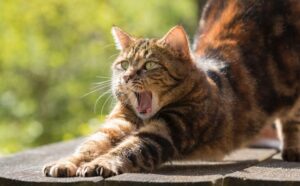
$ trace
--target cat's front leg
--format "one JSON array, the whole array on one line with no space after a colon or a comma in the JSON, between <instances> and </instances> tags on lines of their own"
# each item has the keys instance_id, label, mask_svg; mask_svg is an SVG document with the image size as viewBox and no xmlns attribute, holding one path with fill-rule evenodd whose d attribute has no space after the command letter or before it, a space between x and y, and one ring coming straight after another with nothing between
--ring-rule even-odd
<instances>
[{"instance_id":1,"label":"cat's front leg","mask_svg":"<svg viewBox=\"0 0 300 186\"><path fill-rule=\"evenodd\" d=\"M282 158L286 161L293 161L300 162L300 120L290 120L288 121L284 121L283 126L282 124L283 140L283 147Z\"/></svg>"},{"instance_id":2,"label":"cat's front leg","mask_svg":"<svg viewBox=\"0 0 300 186\"><path fill-rule=\"evenodd\" d=\"M293 161L300 162L300 120L289 120L287 121L282 121L283 142L282 156L283 160L288 161Z\"/></svg>"},{"instance_id":3,"label":"cat's front leg","mask_svg":"<svg viewBox=\"0 0 300 186\"><path fill-rule=\"evenodd\" d=\"M138 132L128 137L121 143L107 153L88 163L84 164L79 168L77 172L79 176L99 176L108 177L122 173L146 171L150 171L157 167L168 160L172 159L177 153L165 124L161 121L157 120L145 124L145 127L141 128Z\"/></svg>"},{"instance_id":4,"label":"cat's front leg","mask_svg":"<svg viewBox=\"0 0 300 186\"><path fill-rule=\"evenodd\" d=\"M129 122L123 119L119 118L109 120L101 127L99 131L88 138L75 152L75 153L70 156L49 164L45 165L43 169L43 173L47 176L56 177L71 177L76 176L77 168L82 164L91 161L96 158L105 153L110 149L118 142L126 136L130 134L134 130L134 126Z\"/></svg>"},{"instance_id":5,"label":"cat's front leg","mask_svg":"<svg viewBox=\"0 0 300 186\"><path fill-rule=\"evenodd\" d=\"M295 105L287 114L284 118L281 118L282 128L281 126L283 141L282 158L286 161L293 161L300 162L300 98L297 103Z\"/></svg>"}]
</instances>

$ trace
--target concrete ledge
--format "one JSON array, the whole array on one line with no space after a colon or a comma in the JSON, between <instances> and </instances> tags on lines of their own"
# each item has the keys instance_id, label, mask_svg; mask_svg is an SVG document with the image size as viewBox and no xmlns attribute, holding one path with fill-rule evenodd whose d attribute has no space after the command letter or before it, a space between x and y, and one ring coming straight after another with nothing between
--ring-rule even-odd
<instances>
[{"instance_id":1,"label":"concrete ledge","mask_svg":"<svg viewBox=\"0 0 300 186\"><path fill-rule=\"evenodd\" d=\"M72 153L78 144L82 142L82 138L72 141L54 144L45 146L6 157L0 158L0 186L13 185L24 185L28 186L37 185L73 185L77 186L94 185L106 185L110 186L127 185L135 186L146 185L240 185L300 185L300 163L291 163L283 162L275 150L269 149L242 149L233 153L227 157L221 162L205 162L197 160L191 160L175 161L167 163L158 170L151 173L124 174L106 179L100 177L80 178L54 178L44 177L41 171L42 166L46 163L53 161Z\"/></svg>"},{"instance_id":2,"label":"concrete ledge","mask_svg":"<svg viewBox=\"0 0 300 186\"><path fill-rule=\"evenodd\" d=\"M45 163L51 162L56 160L69 154L74 151L75 147L82 141L82 139L78 139L72 141L61 143L54 144L45 146L6 157L0 159L0 186L13 185L11 186L22 185L28 186L39 185L74 185L78 186L93 185L101 185L104 179L100 177L86 178L51 178L43 176L41 169Z\"/></svg>"},{"instance_id":3,"label":"concrete ledge","mask_svg":"<svg viewBox=\"0 0 300 186\"><path fill-rule=\"evenodd\" d=\"M292 186L300 186L300 163L294 162L284 162L281 158L279 153L270 159L254 165L245 169L241 171L238 171L228 175L225 179L225 185L241 185L241 186L245 185L266 186L270 185L271 186L285 186L283 185Z\"/></svg>"},{"instance_id":4,"label":"concrete ledge","mask_svg":"<svg viewBox=\"0 0 300 186\"><path fill-rule=\"evenodd\" d=\"M206 185L222 185L223 179L225 175L247 168L252 165L257 163L270 157L276 152L275 150L255 149L243 149L236 152L225 158L224 162L204 162L195 160L193 161L175 161L171 163L168 163L162 167L158 170L150 174L125 174L113 177L106 180L109 185L119 185L130 184L131 186L150 185L165 185L167 182L167 185L185 185L189 184Z\"/></svg>"}]
</instances>

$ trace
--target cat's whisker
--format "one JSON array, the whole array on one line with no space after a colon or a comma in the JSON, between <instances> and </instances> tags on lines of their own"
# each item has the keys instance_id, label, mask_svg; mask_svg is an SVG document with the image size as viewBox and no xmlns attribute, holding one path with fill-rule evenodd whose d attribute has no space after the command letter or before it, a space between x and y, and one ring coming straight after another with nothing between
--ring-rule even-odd
<instances>
[{"instance_id":1,"label":"cat's whisker","mask_svg":"<svg viewBox=\"0 0 300 186\"><path fill-rule=\"evenodd\" d=\"M113 81L110 79L102 81L98 82L96 82L94 83L99 83L104 82Z\"/></svg>"},{"instance_id":2,"label":"cat's whisker","mask_svg":"<svg viewBox=\"0 0 300 186\"><path fill-rule=\"evenodd\" d=\"M112 54L109 58L108 56L108 59L112 59L111 58L116 56L120 54L118 53L114 53L116 54Z\"/></svg>"},{"instance_id":3,"label":"cat's whisker","mask_svg":"<svg viewBox=\"0 0 300 186\"><path fill-rule=\"evenodd\" d=\"M107 94L109 94L111 90L110 89L106 91L99 96L96 101L94 105L94 112L96 113L97 104L101 98Z\"/></svg>"},{"instance_id":4,"label":"cat's whisker","mask_svg":"<svg viewBox=\"0 0 300 186\"><path fill-rule=\"evenodd\" d=\"M112 106L116 104L116 100L114 96L112 94L112 100L110 104L110 108L114 107Z\"/></svg>"},{"instance_id":5,"label":"cat's whisker","mask_svg":"<svg viewBox=\"0 0 300 186\"><path fill-rule=\"evenodd\" d=\"M101 83L96 83L98 84L94 83L92 84L95 86L99 86L104 85L111 84L111 82L105 82Z\"/></svg>"},{"instance_id":6,"label":"cat's whisker","mask_svg":"<svg viewBox=\"0 0 300 186\"><path fill-rule=\"evenodd\" d=\"M104 46L100 48L102 49L102 50L110 47L114 47L116 45L113 43L111 43Z\"/></svg>"},{"instance_id":7,"label":"cat's whisker","mask_svg":"<svg viewBox=\"0 0 300 186\"><path fill-rule=\"evenodd\" d=\"M94 85L100 85L104 84L111 83L111 80L107 81L97 82L91 83Z\"/></svg>"},{"instance_id":8,"label":"cat's whisker","mask_svg":"<svg viewBox=\"0 0 300 186\"><path fill-rule=\"evenodd\" d=\"M97 82L92 83L92 85L99 86L100 85L107 84L111 84L112 82L110 79L109 81L105 81Z\"/></svg>"},{"instance_id":9,"label":"cat's whisker","mask_svg":"<svg viewBox=\"0 0 300 186\"><path fill-rule=\"evenodd\" d=\"M99 91L103 89L109 88L111 86L109 85L101 87L94 87L97 88L87 93L80 97L83 98L95 92Z\"/></svg>"},{"instance_id":10,"label":"cat's whisker","mask_svg":"<svg viewBox=\"0 0 300 186\"><path fill-rule=\"evenodd\" d=\"M91 87L91 91L92 90L100 88L110 87L112 85L108 84L104 84L106 85L100 85Z\"/></svg>"},{"instance_id":11,"label":"cat's whisker","mask_svg":"<svg viewBox=\"0 0 300 186\"><path fill-rule=\"evenodd\" d=\"M112 86L109 84L104 84L106 85L101 85L92 87L91 90L100 89L110 88Z\"/></svg>"},{"instance_id":12,"label":"cat's whisker","mask_svg":"<svg viewBox=\"0 0 300 186\"><path fill-rule=\"evenodd\" d=\"M100 115L104 114L103 113L103 110L106 104L113 96L111 95L109 95L107 99L106 99L102 105Z\"/></svg>"},{"instance_id":13,"label":"cat's whisker","mask_svg":"<svg viewBox=\"0 0 300 186\"><path fill-rule=\"evenodd\" d=\"M108 79L112 78L109 76L96 76L96 78Z\"/></svg>"}]
</instances>

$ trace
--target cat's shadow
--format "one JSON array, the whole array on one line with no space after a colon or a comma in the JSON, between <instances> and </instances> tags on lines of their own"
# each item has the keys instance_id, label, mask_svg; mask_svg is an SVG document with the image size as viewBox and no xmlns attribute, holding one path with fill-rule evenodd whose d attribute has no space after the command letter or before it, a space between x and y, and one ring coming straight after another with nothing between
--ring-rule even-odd
<instances>
[{"instance_id":1,"label":"cat's shadow","mask_svg":"<svg viewBox=\"0 0 300 186\"><path fill-rule=\"evenodd\" d=\"M203 162L199 161L191 162L179 162L181 161L166 164L164 165L156 171L152 173L167 175L180 175L189 176L210 175L224 175L232 173L238 170L242 170L252 165L254 165L259 162L258 161L253 159L254 160L233 161L211 162Z\"/></svg>"},{"instance_id":2,"label":"cat's shadow","mask_svg":"<svg viewBox=\"0 0 300 186\"><path fill-rule=\"evenodd\" d=\"M291 169L300 169L300 162L290 162L284 161L280 159L271 159L271 160L255 165L258 167L270 168L274 168Z\"/></svg>"},{"instance_id":3,"label":"cat's shadow","mask_svg":"<svg viewBox=\"0 0 300 186\"><path fill-rule=\"evenodd\" d=\"M180 162L180 161L172 163L168 163L164 165L158 170L153 172L154 174L169 175L196 176L222 175L226 175L238 171L247 172L247 168L254 166L258 168L269 168L296 169L300 169L300 162L287 162L280 159L272 159L261 162L255 159L250 159L248 160L231 161L213 162L203 162L199 161L189 162Z\"/></svg>"}]
</instances>

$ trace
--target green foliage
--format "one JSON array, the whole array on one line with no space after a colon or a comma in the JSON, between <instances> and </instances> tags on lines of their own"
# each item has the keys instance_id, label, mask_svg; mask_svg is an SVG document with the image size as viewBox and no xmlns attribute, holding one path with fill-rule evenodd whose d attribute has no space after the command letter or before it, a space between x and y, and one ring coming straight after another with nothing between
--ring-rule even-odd
<instances>
[{"instance_id":1,"label":"green foliage","mask_svg":"<svg viewBox=\"0 0 300 186\"><path fill-rule=\"evenodd\" d=\"M45 1L37 0L26 1L22 0L0 0L0 144L0 154L5 154L56 141L65 140L89 133L99 126L104 117L100 113L103 109L103 115L109 112L111 101L110 96L103 96L97 105L96 114L93 110L94 104L97 98L105 89L81 98L81 96L90 91L91 83L107 80L107 78L97 78L96 76L110 76L110 65L118 53L115 49L110 30L112 25L117 25L136 36L161 37L168 29L177 24L183 24L189 33L193 33L196 23L196 2L191 0L107 0L49 0ZM102 104L108 99L106 106Z\"/></svg>"}]
</instances>

